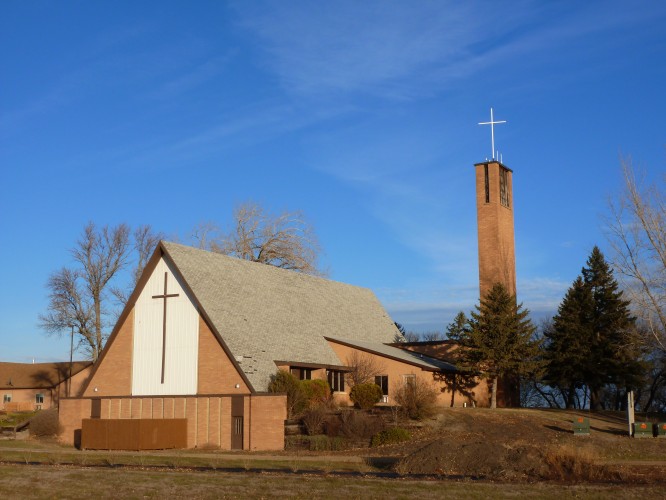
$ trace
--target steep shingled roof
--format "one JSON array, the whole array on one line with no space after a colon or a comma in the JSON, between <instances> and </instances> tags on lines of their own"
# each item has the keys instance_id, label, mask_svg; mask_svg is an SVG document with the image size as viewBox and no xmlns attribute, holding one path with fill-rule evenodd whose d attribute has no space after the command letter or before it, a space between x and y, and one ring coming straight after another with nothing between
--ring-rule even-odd
<instances>
[{"instance_id":1,"label":"steep shingled roof","mask_svg":"<svg viewBox=\"0 0 666 500\"><path fill-rule=\"evenodd\" d=\"M35 363L36 364L4 362L0 362L0 389L12 389L51 388L66 380L69 374L69 362ZM77 361L72 363L72 374L75 375L93 363L89 361Z\"/></svg>"},{"instance_id":2,"label":"steep shingled roof","mask_svg":"<svg viewBox=\"0 0 666 500\"><path fill-rule=\"evenodd\" d=\"M271 375L277 371L275 361L293 361L323 365L344 365L325 340L325 336L351 340L384 343L393 342L398 329L371 290L346 284L163 241L163 247L180 272L255 390L265 392Z\"/></svg>"}]
</instances>

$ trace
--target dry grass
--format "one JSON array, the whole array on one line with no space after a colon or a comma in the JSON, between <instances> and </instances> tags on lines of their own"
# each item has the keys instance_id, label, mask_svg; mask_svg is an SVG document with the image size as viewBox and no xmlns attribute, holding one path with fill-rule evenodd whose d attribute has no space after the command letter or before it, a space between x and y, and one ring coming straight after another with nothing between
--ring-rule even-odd
<instances>
[{"instance_id":1,"label":"dry grass","mask_svg":"<svg viewBox=\"0 0 666 500\"><path fill-rule=\"evenodd\" d=\"M521 484L505 484L472 482L383 480L385 479L327 477L296 474L231 474L215 472L207 473L185 471L93 470L69 467L48 467L0 466L0 498L21 498L30 484L30 498L88 498L94 493L95 498L150 498L185 497L191 499L224 498L347 498L438 499L461 498L475 499L498 498L552 499L571 498L605 498L624 499L640 497L651 498L662 498L666 492L663 487L648 486L626 487L595 485L581 485L569 486L553 483Z\"/></svg>"},{"instance_id":2,"label":"dry grass","mask_svg":"<svg viewBox=\"0 0 666 500\"><path fill-rule=\"evenodd\" d=\"M548 467L549 475L549 479L568 481L599 481L612 479L608 468L604 465L598 463L598 455L588 446L583 447L570 444L565 444L550 448L544 453L543 460Z\"/></svg>"}]
</instances>

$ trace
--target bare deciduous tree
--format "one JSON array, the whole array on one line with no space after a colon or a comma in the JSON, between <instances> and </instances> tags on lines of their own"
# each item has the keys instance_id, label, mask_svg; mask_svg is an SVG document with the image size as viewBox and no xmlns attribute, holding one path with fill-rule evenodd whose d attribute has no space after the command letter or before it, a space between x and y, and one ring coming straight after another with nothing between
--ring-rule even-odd
<instances>
[{"instance_id":1,"label":"bare deciduous tree","mask_svg":"<svg viewBox=\"0 0 666 500\"><path fill-rule=\"evenodd\" d=\"M624 288L635 308L635 312L650 330L652 340L666 353L666 194L656 183L643 187L642 182L637 181L631 159L624 157L621 161L624 180L624 190L618 198L610 201L611 216L607 219L608 237L614 251L613 265L623 278Z\"/></svg>"},{"instance_id":2,"label":"bare deciduous tree","mask_svg":"<svg viewBox=\"0 0 666 500\"><path fill-rule=\"evenodd\" d=\"M201 222L195 226L195 227L192 231L191 236L198 248L208 250L211 246L211 242L215 240L217 234L220 230L218 226L213 222L207 221L205 222Z\"/></svg>"},{"instance_id":3,"label":"bare deciduous tree","mask_svg":"<svg viewBox=\"0 0 666 500\"><path fill-rule=\"evenodd\" d=\"M116 299L119 305L124 306L127 302L137 283L148 261L160 240L164 238L163 232L153 232L151 225L142 225L133 230L133 249L136 255L136 260L132 274L132 281L124 287L114 285L110 290L113 295Z\"/></svg>"},{"instance_id":4,"label":"bare deciduous tree","mask_svg":"<svg viewBox=\"0 0 666 500\"><path fill-rule=\"evenodd\" d=\"M247 260L258 262L309 274L321 275L323 273L317 269L317 259L320 249L312 227L305 220L301 212L285 212L276 216L267 212L260 205L248 202L239 206L234 212L234 228L219 240L210 240L210 250ZM206 245L209 227L204 235L199 237L199 243Z\"/></svg>"},{"instance_id":5,"label":"bare deciduous tree","mask_svg":"<svg viewBox=\"0 0 666 500\"><path fill-rule=\"evenodd\" d=\"M113 285L121 272L128 266L133 248L137 254L136 266L131 275L131 289L135 285L152 251L159 240L159 235L154 234L148 226L142 226L134 231L134 241L131 240L129 227L124 223L114 227L105 226L99 229L91 221L85 227L82 235L71 252L75 262L74 267L64 267L50 276L46 285L49 292L49 303L47 312L39 316L40 326L50 335L65 335L73 328L79 339L79 345L95 362L102 349L110 329L116 323L118 310L112 306L110 296L113 295L123 306L129 294L122 292L123 288Z\"/></svg>"},{"instance_id":6,"label":"bare deciduous tree","mask_svg":"<svg viewBox=\"0 0 666 500\"><path fill-rule=\"evenodd\" d=\"M361 384L374 382L374 376L385 374L386 372L385 366L375 357L363 352L353 351L346 359L347 366L351 368L347 375L349 383L353 386Z\"/></svg>"}]
</instances>

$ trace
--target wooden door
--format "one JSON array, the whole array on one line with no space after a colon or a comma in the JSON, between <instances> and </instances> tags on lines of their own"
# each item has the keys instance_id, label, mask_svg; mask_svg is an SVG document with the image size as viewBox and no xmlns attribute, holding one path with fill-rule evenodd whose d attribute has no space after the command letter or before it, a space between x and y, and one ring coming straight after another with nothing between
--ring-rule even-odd
<instances>
[{"instance_id":1,"label":"wooden door","mask_svg":"<svg viewBox=\"0 0 666 500\"><path fill-rule=\"evenodd\" d=\"M244 443L243 437L244 433L244 396L232 396L231 407L232 405L231 446L232 450L242 450Z\"/></svg>"}]
</instances>

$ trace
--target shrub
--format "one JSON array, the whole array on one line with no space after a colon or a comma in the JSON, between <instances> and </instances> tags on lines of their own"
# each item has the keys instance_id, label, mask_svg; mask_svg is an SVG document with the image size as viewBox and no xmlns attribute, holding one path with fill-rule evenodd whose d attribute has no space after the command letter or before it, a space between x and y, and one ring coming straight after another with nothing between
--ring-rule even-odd
<instances>
[{"instance_id":1,"label":"shrub","mask_svg":"<svg viewBox=\"0 0 666 500\"><path fill-rule=\"evenodd\" d=\"M342 424L340 418L336 415L329 415L329 417L325 420L324 425L324 430L326 435L330 437L337 437L340 433L341 426Z\"/></svg>"},{"instance_id":2,"label":"shrub","mask_svg":"<svg viewBox=\"0 0 666 500\"><path fill-rule=\"evenodd\" d=\"M384 423L380 418L374 417L362 412L352 410L343 412L340 416L342 424L339 432L344 436L351 439L369 439L384 428Z\"/></svg>"},{"instance_id":3,"label":"shrub","mask_svg":"<svg viewBox=\"0 0 666 500\"><path fill-rule=\"evenodd\" d=\"M411 436L409 432L402 428L397 427L394 427L381 431L372 437L371 446L375 447L388 444L393 444L409 440Z\"/></svg>"},{"instance_id":4,"label":"shrub","mask_svg":"<svg viewBox=\"0 0 666 500\"><path fill-rule=\"evenodd\" d=\"M302 418L303 424L305 425L308 435L320 434L326 417L326 412L324 408L319 406L316 406L305 412Z\"/></svg>"},{"instance_id":5,"label":"shrub","mask_svg":"<svg viewBox=\"0 0 666 500\"><path fill-rule=\"evenodd\" d=\"M313 380L304 380L300 381L300 386L306 408L312 408L327 404L331 395L329 386L327 382L319 379Z\"/></svg>"},{"instance_id":6,"label":"shrub","mask_svg":"<svg viewBox=\"0 0 666 500\"><path fill-rule=\"evenodd\" d=\"M421 420L430 417L435 414L437 398L439 391L434 385L423 380L417 377L415 377L398 388L394 396L396 403L400 405L402 412L411 419Z\"/></svg>"},{"instance_id":7,"label":"shrub","mask_svg":"<svg viewBox=\"0 0 666 500\"><path fill-rule=\"evenodd\" d=\"M278 370L277 374L272 375L268 388L269 391L275 393L287 393L287 407L288 417L292 418L296 415L300 414L305 408L305 400L300 382L298 379L286 370Z\"/></svg>"},{"instance_id":8,"label":"shrub","mask_svg":"<svg viewBox=\"0 0 666 500\"><path fill-rule=\"evenodd\" d=\"M358 384L353 387L350 392L350 398L359 408L366 410L371 408L382 399L382 391L380 387L373 383L364 383L362 384Z\"/></svg>"},{"instance_id":9,"label":"shrub","mask_svg":"<svg viewBox=\"0 0 666 500\"><path fill-rule=\"evenodd\" d=\"M29 426L31 435L39 437L49 437L58 435L62 430L59 421L58 409L53 408L51 409L39 411L31 420Z\"/></svg>"}]
</instances>

